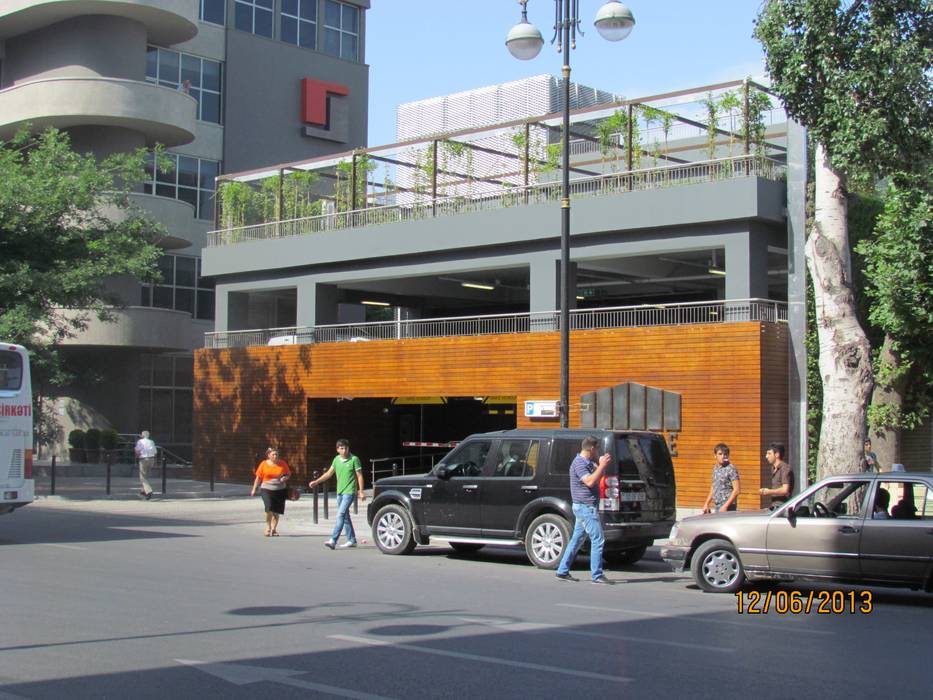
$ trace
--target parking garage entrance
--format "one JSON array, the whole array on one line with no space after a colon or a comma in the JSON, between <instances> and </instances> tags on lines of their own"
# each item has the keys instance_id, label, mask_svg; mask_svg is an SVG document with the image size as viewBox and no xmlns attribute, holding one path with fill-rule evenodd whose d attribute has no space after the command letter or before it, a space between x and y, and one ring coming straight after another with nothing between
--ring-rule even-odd
<instances>
[{"instance_id":1,"label":"parking garage entrance","mask_svg":"<svg viewBox=\"0 0 933 700\"><path fill-rule=\"evenodd\" d=\"M473 433L516 428L516 396L447 397L443 396L398 396L380 398L358 398L350 397L310 398L307 402L308 430L307 457L311 472L320 472L329 466L335 453L335 440L342 437L350 440L352 452L360 457L368 484L371 476L370 459L405 457L406 470L410 472L416 466L424 470L430 467L431 460L448 449L416 443L456 443Z\"/></svg>"}]
</instances>

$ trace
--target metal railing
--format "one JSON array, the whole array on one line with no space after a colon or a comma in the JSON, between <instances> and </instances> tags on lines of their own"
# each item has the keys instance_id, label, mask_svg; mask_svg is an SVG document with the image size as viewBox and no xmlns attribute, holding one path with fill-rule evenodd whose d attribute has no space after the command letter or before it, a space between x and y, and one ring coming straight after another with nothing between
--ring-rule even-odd
<instances>
[{"instance_id":1,"label":"metal railing","mask_svg":"<svg viewBox=\"0 0 933 700\"><path fill-rule=\"evenodd\" d=\"M212 231L207 234L207 248L244 242L308 235L333 230L353 229L382 224L409 222L439 216L448 216L548 202L556 202L561 200L561 182L555 181L531 185L500 188L479 196L427 197L420 203L391 205L326 214L289 220L267 222ZM576 198L602 196L621 192L654 189L712 181L751 177L779 180L784 177L785 167L777 161L755 155L742 156L649 168L574 179L570 181L571 194Z\"/></svg>"},{"instance_id":2,"label":"metal railing","mask_svg":"<svg viewBox=\"0 0 933 700\"><path fill-rule=\"evenodd\" d=\"M559 311L459 317L301 327L292 327L211 332L205 334L205 347L213 349L269 345L281 346L298 344L410 339L558 331L560 327ZM577 330L758 321L763 322L787 322L787 303L760 299L743 299L671 304L657 304L574 310L570 311L570 329Z\"/></svg>"},{"instance_id":3,"label":"metal railing","mask_svg":"<svg viewBox=\"0 0 933 700\"><path fill-rule=\"evenodd\" d=\"M371 475L370 483L374 485L378 474L395 476L408 474L409 466L416 461L419 472L415 472L415 467L411 467L411 473L422 473L429 469L433 469L436 459L446 456L447 452L418 455L411 455L370 459ZM429 466L425 468L425 460L429 460ZM377 468L377 464L382 465Z\"/></svg>"}]
</instances>

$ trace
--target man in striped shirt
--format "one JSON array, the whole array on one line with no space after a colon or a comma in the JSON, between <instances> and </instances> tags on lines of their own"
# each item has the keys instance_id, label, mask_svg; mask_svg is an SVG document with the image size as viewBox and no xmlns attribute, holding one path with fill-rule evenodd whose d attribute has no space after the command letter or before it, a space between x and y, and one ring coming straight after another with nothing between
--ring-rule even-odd
<instances>
[{"instance_id":1,"label":"man in striped shirt","mask_svg":"<svg viewBox=\"0 0 933 700\"><path fill-rule=\"evenodd\" d=\"M571 464L569 470L572 507L575 518L575 524L573 534L565 550L556 574L557 579L563 581L572 581L576 580L568 571L586 535L590 538L590 565L592 582L596 584L612 584L604 575L602 567L602 555L605 538L603 533L598 510L599 486L600 480L611 460L611 456L607 452L596 460L599 443L598 439L592 436L587 436L582 441L580 452Z\"/></svg>"}]
</instances>

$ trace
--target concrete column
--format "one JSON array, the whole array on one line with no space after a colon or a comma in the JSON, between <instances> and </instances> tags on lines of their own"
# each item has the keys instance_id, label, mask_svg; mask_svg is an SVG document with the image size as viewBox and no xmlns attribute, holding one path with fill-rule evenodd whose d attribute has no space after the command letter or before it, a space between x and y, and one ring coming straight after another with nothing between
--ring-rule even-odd
<instances>
[{"instance_id":1,"label":"concrete column","mask_svg":"<svg viewBox=\"0 0 933 700\"><path fill-rule=\"evenodd\" d=\"M338 289L336 285L318 283L313 280L299 282L297 286L297 302L296 325L300 327L333 324L338 323Z\"/></svg>"},{"instance_id":2,"label":"concrete column","mask_svg":"<svg viewBox=\"0 0 933 700\"><path fill-rule=\"evenodd\" d=\"M747 232L731 236L725 246L726 265L725 293L726 299L768 298L768 243L766 235L757 235L753 229Z\"/></svg>"},{"instance_id":3,"label":"concrete column","mask_svg":"<svg viewBox=\"0 0 933 700\"><path fill-rule=\"evenodd\" d=\"M536 255L531 258L529 269L529 309L530 313L547 312L556 312L559 308L559 260L550 253L545 255Z\"/></svg>"}]
</instances>

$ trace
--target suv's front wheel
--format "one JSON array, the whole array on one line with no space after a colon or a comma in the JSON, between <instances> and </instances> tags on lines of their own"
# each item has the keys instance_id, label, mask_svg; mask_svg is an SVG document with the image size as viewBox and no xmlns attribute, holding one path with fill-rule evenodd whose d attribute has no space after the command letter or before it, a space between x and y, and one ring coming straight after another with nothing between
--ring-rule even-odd
<instances>
[{"instance_id":1,"label":"suv's front wheel","mask_svg":"<svg viewBox=\"0 0 933 700\"><path fill-rule=\"evenodd\" d=\"M528 558L536 567L544 569L556 569L559 565L562 554L570 539L570 526L567 520L556 514L544 514L535 519L527 529L525 537L525 547Z\"/></svg>"},{"instance_id":2,"label":"suv's front wheel","mask_svg":"<svg viewBox=\"0 0 933 700\"><path fill-rule=\"evenodd\" d=\"M416 544L413 536L411 519L407 509L397 504L389 504L380 509L375 516L372 527L373 538L377 546L384 554L408 554L415 548Z\"/></svg>"}]
</instances>

